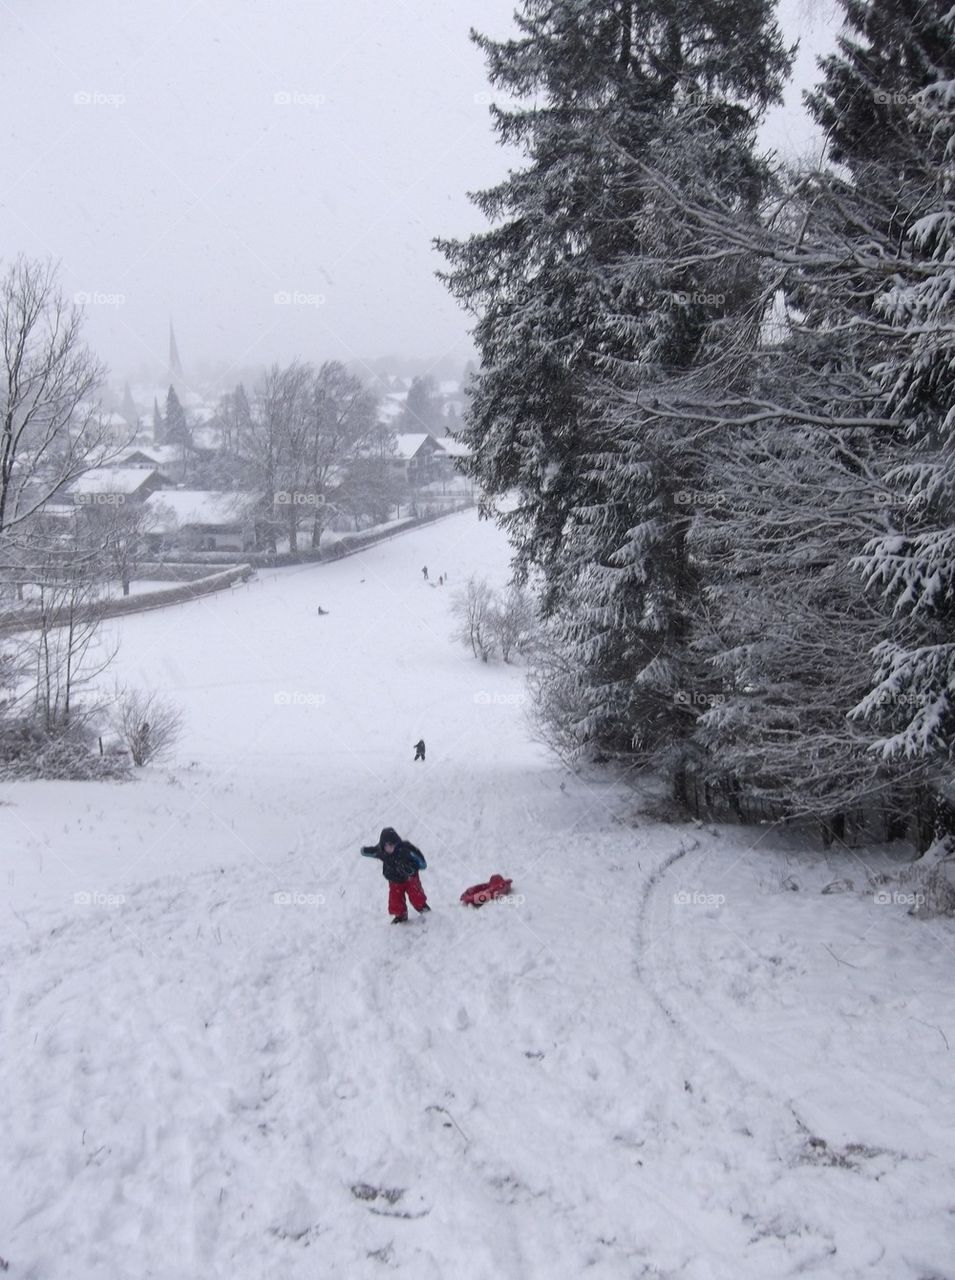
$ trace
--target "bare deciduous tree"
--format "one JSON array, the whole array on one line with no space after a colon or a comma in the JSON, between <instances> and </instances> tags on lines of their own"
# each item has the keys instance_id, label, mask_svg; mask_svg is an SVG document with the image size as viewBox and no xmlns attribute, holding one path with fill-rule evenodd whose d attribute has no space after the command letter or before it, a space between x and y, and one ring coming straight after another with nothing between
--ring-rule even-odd
<instances>
[{"instance_id":1,"label":"bare deciduous tree","mask_svg":"<svg viewBox=\"0 0 955 1280\"><path fill-rule=\"evenodd\" d=\"M512 586L502 600L495 600L491 608L490 623L492 632L499 646L503 662L509 663L512 651L523 651L529 643L535 626L535 615L533 603L529 595L519 587Z\"/></svg>"},{"instance_id":2,"label":"bare deciduous tree","mask_svg":"<svg viewBox=\"0 0 955 1280\"><path fill-rule=\"evenodd\" d=\"M84 544L97 547L102 553L104 567L112 579L120 583L123 596L129 596L131 579L144 552L146 535L157 527L160 512L138 503L119 501L113 503L88 505L78 508L78 517L81 523L80 539Z\"/></svg>"},{"instance_id":3,"label":"bare deciduous tree","mask_svg":"<svg viewBox=\"0 0 955 1280\"><path fill-rule=\"evenodd\" d=\"M55 267L50 263L38 263L20 254L0 278L0 536L8 536L40 510L60 490L88 470L113 457L128 441L117 440L100 417L95 397L106 370L82 342L82 312L59 291Z\"/></svg>"},{"instance_id":4,"label":"bare deciduous tree","mask_svg":"<svg viewBox=\"0 0 955 1280\"><path fill-rule=\"evenodd\" d=\"M240 427L239 446L252 484L262 495L261 537L274 552L278 527L286 532L291 552L297 550L300 528L311 524L310 545L318 546L328 513L326 502L333 473L359 454L373 438L377 414L375 397L338 362L328 362L317 370L309 363L295 361L286 367L272 366L256 387L250 414Z\"/></svg>"},{"instance_id":5,"label":"bare deciduous tree","mask_svg":"<svg viewBox=\"0 0 955 1280\"><path fill-rule=\"evenodd\" d=\"M38 594L39 611L33 652L35 720L46 734L55 736L75 727L78 720L95 709L77 703L78 694L99 677L115 656L115 648L100 649L98 633L103 614L102 588L105 572L101 548L55 543L31 548L30 583Z\"/></svg>"},{"instance_id":6,"label":"bare deciduous tree","mask_svg":"<svg viewBox=\"0 0 955 1280\"><path fill-rule=\"evenodd\" d=\"M339 362L331 361L323 364L315 375L313 387L313 410L307 462L310 491L318 498L326 499L334 472L368 451L373 444L378 433L376 397L357 376L351 373ZM328 510L323 500L314 504L310 545L319 546Z\"/></svg>"},{"instance_id":7,"label":"bare deciduous tree","mask_svg":"<svg viewBox=\"0 0 955 1280\"><path fill-rule=\"evenodd\" d=\"M459 622L454 636L471 647L474 656L487 663L495 648L496 639L493 627L493 617L495 600L493 591L486 580L470 575L463 591L456 592L452 600L452 613Z\"/></svg>"}]
</instances>

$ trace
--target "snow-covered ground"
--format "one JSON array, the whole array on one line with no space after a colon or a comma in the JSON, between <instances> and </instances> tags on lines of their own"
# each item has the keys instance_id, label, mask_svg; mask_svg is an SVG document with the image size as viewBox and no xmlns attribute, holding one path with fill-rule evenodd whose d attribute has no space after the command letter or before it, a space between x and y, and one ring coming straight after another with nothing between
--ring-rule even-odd
<instances>
[{"instance_id":1,"label":"snow-covered ground","mask_svg":"<svg viewBox=\"0 0 955 1280\"><path fill-rule=\"evenodd\" d=\"M4 901L0 922L0 1257L11 1280L183 1280L405 1276L418 1280L516 1280L597 1278L941 1280L955 1276L955 1135L951 1091L955 1014L952 922L915 922L901 900L875 901L862 853L824 856L759 830L662 824L641 811L641 799L609 778L572 776L529 736L519 669L478 664L450 638L449 596L472 570L504 582L508 555L500 534L468 512L336 563L263 573L251 584L185 606L111 622L122 645L114 678L170 692L184 705L188 726L175 760L127 786L21 783L0 788ZM392 928L380 870L357 852L391 824L425 850L432 915ZM457 904L461 890L497 871L514 878L514 898L473 912ZM425 765L411 760L418 736L429 745ZM844 877L855 891L821 893Z\"/></svg>"}]
</instances>

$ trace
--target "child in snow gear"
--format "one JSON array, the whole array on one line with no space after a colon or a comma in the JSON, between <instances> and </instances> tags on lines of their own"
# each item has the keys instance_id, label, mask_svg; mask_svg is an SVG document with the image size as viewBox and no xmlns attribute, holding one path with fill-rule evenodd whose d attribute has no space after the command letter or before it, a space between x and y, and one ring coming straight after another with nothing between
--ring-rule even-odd
<instances>
[{"instance_id":1,"label":"child in snow gear","mask_svg":"<svg viewBox=\"0 0 955 1280\"><path fill-rule=\"evenodd\" d=\"M425 743L423 739L420 739L414 746L415 755L413 760L418 761L418 760L425 761Z\"/></svg>"},{"instance_id":2,"label":"child in snow gear","mask_svg":"<svg viewBox=\"0 0 955 1280\"><path fill-rule=\"evenodd\" d=\"M361 856L377 858L382 862L384 876L389 882L389 901L388 908L394 924L407 922L406 896L419 914L431 911L417 873L426 868L426 862L422 852L409 842L403 840L393 828L386 828L381 831L378 845L361 847Z\"/></svg>"}]
</instances>

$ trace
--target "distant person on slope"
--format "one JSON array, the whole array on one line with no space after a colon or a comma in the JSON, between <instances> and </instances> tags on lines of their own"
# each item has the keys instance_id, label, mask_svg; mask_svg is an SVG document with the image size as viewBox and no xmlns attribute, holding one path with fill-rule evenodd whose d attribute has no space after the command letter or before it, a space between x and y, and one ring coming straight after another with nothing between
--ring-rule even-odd
<instances>
[{"instance_id":1,"label":"distant person on slope","mask_svg":"<svg viewBox=\"0 0 955 1280\"><path fill-rule=\"evenodd\" d=\"M426 862L422 852L409 842L402 840L396 831L391 827L381 830L378 845L361 847L361 856L379 859L382 863L384 877L389 881L389 898L388 909L394 924L407 922L408 917L405 895L419 914L431 911L419 877L419 871L426 869Z\"/></svg>"},{"instance_id":2,"label":"distant person on slope","mask_svg":"<svg viewBox=\"0 0 955 1280\"><path fill-rule=\"evenodd\" d=\"M425 743L423 739L420 739L414 746L415 755L414 757L414 761L425 761Z\"/></svg>"},{"instance_id":3,"label":"distant person on slope","mask_svg":"<svg viewBox=\"0 0 955 1280\"><path fill-rule=\"evenodd\" d=\"M426 582L428 579L428 570L426 565L422 569L423 578Z\"/></svg>"}]
</instances>

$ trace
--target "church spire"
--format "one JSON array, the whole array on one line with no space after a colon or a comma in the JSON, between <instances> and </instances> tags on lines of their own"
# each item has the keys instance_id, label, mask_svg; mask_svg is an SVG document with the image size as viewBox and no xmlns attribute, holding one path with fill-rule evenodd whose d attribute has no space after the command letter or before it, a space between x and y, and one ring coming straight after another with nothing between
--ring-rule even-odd
<instances>
[{"instance_id":1,"label":"church spire","mask_svg":"<svg viewBox=\"0 0 955 1280\"><path fill-rule=\"evenodd\" d=\"M169 332L169 355L168 362L170 381L181 389L181 385L184 380L184 374L178 350L172 321L170 319Z\"/></svg>"}]
</instances>

